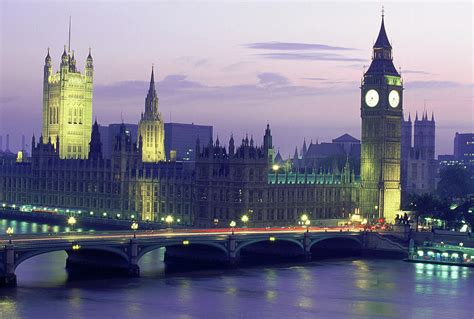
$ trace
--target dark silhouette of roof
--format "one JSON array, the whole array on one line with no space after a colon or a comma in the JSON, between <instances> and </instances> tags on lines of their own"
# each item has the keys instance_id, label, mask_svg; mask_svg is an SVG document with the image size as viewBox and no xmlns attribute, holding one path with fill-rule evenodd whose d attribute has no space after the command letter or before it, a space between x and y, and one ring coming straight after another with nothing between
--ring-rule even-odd
<instances>
[{"instance_id":1,"label":"dark silhouette of roof","mask_svg":"<svg viewBox=\"0 0 474 319\"><path fill-rule=\"evenodd\" d=\"M333 156L338 155L344 155L345 153L344 149L342 144L332 143L322 143L318 144L311 144L306 155L306 158L324 158Z\"/></svg>"},{"instance_id":2,"label":"dark silhouette of roof","mask_svg":"<svg viewBox=\"0 0 474 319\"><path fill-rule=\"evenodd\" d=\"M279 151L278 152L274 160L274 161L278 163L282 163L284 161Z\"/></svg>"},{"instance_id":3,"label":"dark silhouette of roof","mask_svg":"<svg viewBox=\"0 0 474 319\"><path fill-rule=\"evenodd\" d=\"M346 133L337 138L332 140L333 143L360 143L360 140L357 139L350 135Z\"/></svg>"},{"instance_id":4,"label":"dark silhouette of roof","mask_svg":"<svg viewBox=\"0 0 474 319\"><path fill-rule=\"evenodd\" d=\"M394 65L392 60L391 53L392 48L388 39L385 29L383 15L382 20L381 26L378 37L373 47L374 51L374 55L370 66L365 75L385 75L400 76ZM388 57L379 51L385 51L389 50L390 52Z\"/></svg>"},{"instance_id":5,"label":"dark silhouette of roof","mask_svg":"<svg viewBox=\"0 0 474 319\"><path fill-rule=\"evenodd\" d=\"M384 24L384 19L382 15L382 21L380 29L379 34L376 41L374 45L374 48L387 48L391 49L392 47L388 39L388 36L387 36Z\"/></svg>"}]
</instances>

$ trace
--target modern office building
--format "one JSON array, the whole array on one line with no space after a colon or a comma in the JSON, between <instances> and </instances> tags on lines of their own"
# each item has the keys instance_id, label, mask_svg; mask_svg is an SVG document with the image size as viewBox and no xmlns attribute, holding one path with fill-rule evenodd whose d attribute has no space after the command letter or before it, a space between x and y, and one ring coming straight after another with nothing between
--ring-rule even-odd
<instances>
[{"instance_id":1,"label":"modern office building","mask_svg":"<svg viewBox=\"0 0 474 319\"><path fill-rule=\"evenodd\" d=\"M180 161L195 161L195 150L196 140L199 139L202 141L209 141L213 136L213 127L211 126L190 124L178 123L165 123L164 129L165 133L165 149L167 156L170 156L171 151L175 151L175 160Z\"/></svg>"},{"instance_id":2,"label":"modern office building","mask_svg":"<svg viewBox=\"0 0 474 319\"><path fill-rule=\"evenodd\" d=\"M454 140L454 157L460 162L467 167L474 168L474 133L460 133L456 132Z\"/></svg>"}]
</instances>

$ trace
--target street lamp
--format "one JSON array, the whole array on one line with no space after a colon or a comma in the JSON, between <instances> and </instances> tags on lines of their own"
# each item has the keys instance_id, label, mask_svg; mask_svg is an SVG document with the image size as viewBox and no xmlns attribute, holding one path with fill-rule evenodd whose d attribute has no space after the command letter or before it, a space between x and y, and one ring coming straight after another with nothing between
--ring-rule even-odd
<instances>
[{"instance_id":1,"label":"street lamp","mask_svg":"<svg viewBox=\"0 0 474 319\"><path fill-rule=\"evenodd\" d=\"M7 228L6 231L6 232L9 237L9 244L12 244L12 242L11 238L13 234L14 231L12 227L11 226Z\"/></svg>"},{"instance_id":2,"label":"street lamp","mask_svg":"<svg viewBox=\"0 0 474 319\"><path fill-rule=\"evenodd\" d=\"M236 222L235 221L231 221L230 224L230 225L232 232L232 236L234 233L234 229L236 225Z\"/></svg>"},{"instance_id":3,"label":"street lamp","mask_svg":"<svg viewBox=\"0 0 474 319\"><path fill-rule=\"evenodd\" d=\"M309 219L305 221L306 229L307 232L309 232L309 228L310 224L311 223Z\"/></svg>"},{"instance_id":4,"label":"street lamp","mask_svg":"<svg viewBox=\"0 0 474 319\"><path fill-rule=\"evenodd\" d=\"M72 231L74 227L74 225L75 225L77 221L75 217L71 216L70 218L69 216L67 223L70 225L71 229Z\"/></svg>"},{"instance_id":5,"label":"street lamp","mask_svg":"<svg viewBox=\"0 0 474 319\"><path fill-rule=\"evenodd\" d=\"M167 215L169 216L166 216L165 221L168 225L168 227L170 227L172 222L174 221L174 219L171 215Z\"/></svg>"},{"instance_id":6,"label":"street lamp","mask_svg":"<svg viewBox=\"0 0 474 319\"><path fill-rule=\"evenodd\" d=\"M309 218L307 214L303 214L301 217L301 220L302 224L306 226L307 230L307 232L309 232L309 228L310 222Z\"/></svg>"},{"instance_id":7,"label":"street lamp","mask_svg":"<svg viewBox=\"0 0 474 319\"><path fill-rule=\"evenodd\" d=\"M133 230L133 238L136 238L136 232L138 228L138 224L137 222L133 222L131 225L131 229Z\"/></svg>"},{"instance_id":8,"label":"street lamp","mask_svg":"<svg viewBox=\"0 0 474 319\"><path fill-rule=\"evenodd\" d=\"M241 222L242 221L244 225L249 221L249 219L248 215L244 214L241 218Z\"/></svg>"},{"instance_id":9,"label":"street lamp","mask_svg":"<svg viewBox=\"0 0 474 319\"><path fill-rule=\"evenodd\" d=\"M275 164L272 166L272 170L275 172L277 172L279 170L280 166L277 164Z\"/></svg>"}]
</instances>

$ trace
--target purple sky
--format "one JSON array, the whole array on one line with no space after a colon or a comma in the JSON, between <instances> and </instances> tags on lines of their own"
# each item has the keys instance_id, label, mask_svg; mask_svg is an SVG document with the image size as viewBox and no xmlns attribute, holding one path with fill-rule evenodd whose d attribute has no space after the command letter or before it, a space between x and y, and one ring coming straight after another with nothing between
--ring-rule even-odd
<instances>
[{"instance_id":1,"label":"purple sky","mask_svg":"<svg viewBox=\"0 0 474 319\"><path fill-rule=\"evenodd\" d=\"M79 69L83 69L88 47L92 48L95 71L93 110L101 124L118 123L122 112L125 121L137 123L143 109L152 62L156 65L155 78L158 83L159 107L166 121L212 125L222 141L226 141L232 131L237 138L250 133L260 142L267 121L271 123L275 145L281 149L283 155L293 154L295 144L300 147L304 138L311 140L328 141L346 132L360 138L360 81L364 65L369 66L372 46L380 26L380 3L341 3L316 2L310 3L237 2L205 3L83 1L49 2L1 1L0 6L0 135L11 134L11 150L19 149L22 134L26 134L28 145L33 133L38 135L41 129L42 83L44 58L50 46L54 72L58 69L63 46L67 43L68 16L72 15L72 47L75 51ZM387 32L393 48L395 66L401 67L405 86L404 97L405 114L423 111L425 105L430 114L434 110L437 124L437 153L452 153L452 143L455 131L472 133L474 120L473 95L473 3L467 1L458 3L389 3L385 5L385 19Z\"/></svg>"}]
</instances>

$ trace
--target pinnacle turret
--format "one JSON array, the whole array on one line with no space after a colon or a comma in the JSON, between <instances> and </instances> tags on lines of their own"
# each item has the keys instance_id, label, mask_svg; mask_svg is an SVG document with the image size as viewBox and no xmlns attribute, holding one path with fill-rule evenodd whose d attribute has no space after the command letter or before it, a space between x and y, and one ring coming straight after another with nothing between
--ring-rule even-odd
<instances>
[{"instance_id":1,"label":"pinnacle turret","mask_svg":"<svg viewBox=\"0 0 474 319\"><path fill-rule=\"evenodd\" d=\"M45 58L45 62L46 64L50 64L51 63L50 50L48 46L47 54Z\"/></svg>"},{"instance_id":2,"label":"pinnacle turret","mask_svg":"<svg viewBox=\"0 0 474 319\"><path fill-rule=\"evenodd\" d=\"M91 53L91 49L89 46L89 50L88 55L86 61L92 63L93 59Z\"/></svg>"}]
</instances>

